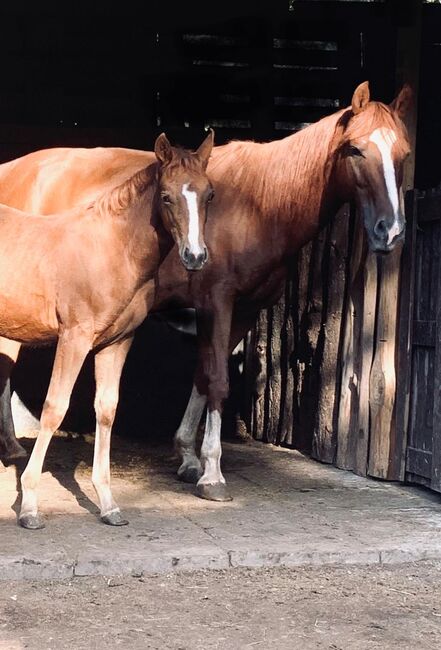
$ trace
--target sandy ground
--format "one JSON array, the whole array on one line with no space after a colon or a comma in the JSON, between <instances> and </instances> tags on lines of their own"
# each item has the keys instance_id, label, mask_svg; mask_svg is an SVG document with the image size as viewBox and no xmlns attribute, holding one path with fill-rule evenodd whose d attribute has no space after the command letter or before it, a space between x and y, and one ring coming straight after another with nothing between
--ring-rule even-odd
<instances>
[{"instance_id":1,"label":"sandy ground","mask_svg":"<svg viewBox=\"0 0 441 650\"><path fill-rule=\"evenodd\" d=\"M233 650L247 648L283 650L396 650L439 650L441 642L441 564L428 562L401 565L385 568L380 566L282 569L243 569L178 573L147 577L79 578L62 582L3 582L0 597L0 648L11 650L26 648L38 650L86 650L123 647L132 649L183 650Z\"/></svg>"}]
</instances>

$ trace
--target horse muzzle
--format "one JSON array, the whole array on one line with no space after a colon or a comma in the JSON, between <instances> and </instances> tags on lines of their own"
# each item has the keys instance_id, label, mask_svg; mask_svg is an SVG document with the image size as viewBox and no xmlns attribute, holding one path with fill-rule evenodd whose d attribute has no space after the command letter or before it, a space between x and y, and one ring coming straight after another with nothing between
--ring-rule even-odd
<instances>
[{"instance_id":1,"label":"horse muzzle","mask_svg":"<svg viewBox=\"0 0 441 650\"><path fill-rule=\"evenodd\" d=\"M370 248L373 252L386 254L394 250L398 243L404 240L405 234L405 225L404 220L401 226L401 229L397 227L399 225L395 222L391 229L388 227L385 220L381 218L377 220L369 238Z\"/></svg>"},{"instance_id":2,"label":"horse muzzle","mask_svg":"<svg viewBox=\"0 0 441 650\"><path fill-rule=\"evenodd\" d=\"M193 253L187 245L181 252L180 255L182 261L186 269L190 271L196 271L202 269L208 259L208 249L204 246L201 252Z\"/></svg>"}]
</instances>

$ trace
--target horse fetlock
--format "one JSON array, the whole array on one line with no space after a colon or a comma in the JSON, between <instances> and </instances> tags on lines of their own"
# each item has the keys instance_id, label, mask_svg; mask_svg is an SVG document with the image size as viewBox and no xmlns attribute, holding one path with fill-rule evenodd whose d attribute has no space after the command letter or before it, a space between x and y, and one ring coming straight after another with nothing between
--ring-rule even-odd
<instances>
[{"instance_id":1,"label":"horse fetlock","mask_svg":"<svg viewBox=\"0 0 441 650\"><path fill-rule=\"evenodd\" d=\"M129 524L128 520L124 519L118 506L104 513L101 511L101 518L102 522L108 525L115 526L124 526Z\"/></svg>"},{"instance_id":2,"label":"horse fetlock","mask_svg":"<svg viewBox=\"0 0 441 650\"><path fill-rule=\"evenodd\" d=\"M195 484L199 481L203 473L202 468L200 461L196 458L185 461L182 463L177 472L179 479L185 482Z\"/></svg>"}]
</instances>

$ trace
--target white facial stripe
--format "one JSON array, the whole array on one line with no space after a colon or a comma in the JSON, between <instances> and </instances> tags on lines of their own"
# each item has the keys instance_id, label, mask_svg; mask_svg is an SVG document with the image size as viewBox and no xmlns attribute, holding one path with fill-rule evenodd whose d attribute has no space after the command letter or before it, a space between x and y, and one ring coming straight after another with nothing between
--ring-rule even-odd
<instances>
[{"instance_id":1,"label":"white facial stripe","mask_svg":"<svg viewBox=\"0 0 441 650\"><path fill-rule=\"evenodd\" d=\"M199 243L199 219L197 199L197 195L195 191L188 190L189 184L187 183L182 186L182 193L187 203L189 218L188 240L190 252L195 255L203 254L203 251Z\"/></svg>"},{"instance_id":2,"label":"white facial stripe","mask_svg":"<svg viewBox=\"0 0 441 650\"><path fill-rule=\"evenodd\" d=\"M384 177L389 199L391 203L395 217L394 223L392 227L389 231L388 239L388 243L391 243L395 236L401 232L401 228L398 221L399 211L399 199L394 166L391 153L393 144L397 141L396 133L390 128L381 127L375 130L369 137L369 141L373 142L378 147L382 160Z\"/></svg>"}]
</instances>

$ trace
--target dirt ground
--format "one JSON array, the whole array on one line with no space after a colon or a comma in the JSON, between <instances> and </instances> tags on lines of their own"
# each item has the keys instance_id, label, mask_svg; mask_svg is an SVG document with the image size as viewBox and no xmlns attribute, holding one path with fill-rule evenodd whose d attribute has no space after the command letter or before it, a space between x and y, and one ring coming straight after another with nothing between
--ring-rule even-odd
<instances>
[{"instance_id":1,"label":"dirt ground","mask_svg":"<svg viewBox=\"0 0 441 650\"><path fill-rule=\"evenodd\" d=\"M38 650L92 650L124 646L133 650L149 649L166 650L241 650L245 648L284 650L438 650L441 645L441 563L420 562L384 568L380 566L352 567L210 571L179 573L148 577L78 578L63 582L3 582L0 597L0 648L10 650L26 648Z\"/></svg>"}]
</instances>

